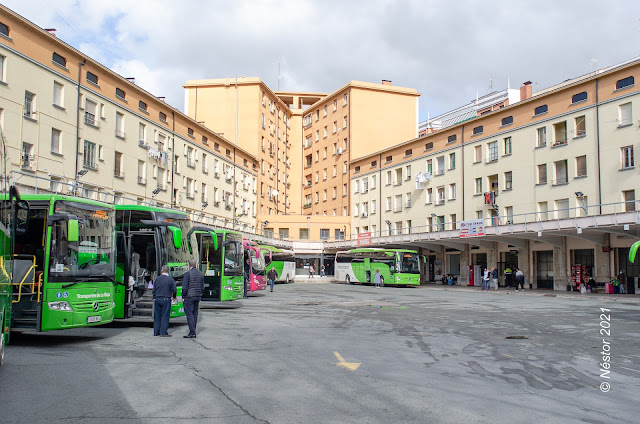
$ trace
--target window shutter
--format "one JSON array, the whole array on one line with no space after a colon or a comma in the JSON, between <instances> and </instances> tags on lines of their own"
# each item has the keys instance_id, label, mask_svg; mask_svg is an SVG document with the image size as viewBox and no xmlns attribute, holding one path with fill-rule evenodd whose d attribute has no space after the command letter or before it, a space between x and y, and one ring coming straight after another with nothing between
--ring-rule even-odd
<instances>
[{"instance_id":1,"label":"window shutter","mask_svg":"<svg viewBox=\"0 0 640 424\"><path fill-rule=\"evenodd\" d=\"M546 164L542 164L544 165L538 165L538 181L539 183L543 183L547 182L547 173Z\"/></svg>"},{"instance_id":2,"label":"window shutter","mask_svg":"<svg viewBox=\"0 0 640 424\"><path fill-rule=\"evenodd\" d=\"M576 158L577 176L586 176L587 174L587 170L586 165L587 167L586 160L586 156L581 156Z\"/></svg>"}]
</instances>

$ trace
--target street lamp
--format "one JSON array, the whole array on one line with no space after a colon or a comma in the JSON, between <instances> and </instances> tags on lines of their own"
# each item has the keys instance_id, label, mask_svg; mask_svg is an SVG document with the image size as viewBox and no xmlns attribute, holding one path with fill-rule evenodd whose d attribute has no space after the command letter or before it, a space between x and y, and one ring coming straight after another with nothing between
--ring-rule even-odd
<instances>
[{"instance_id":1,"label":"street lamp","mask_svg":"<svg viewBox=\"0 0 640 424\"><path fill-rule=\"evenodd\" d=\"M74 195L77 195L77 191L79 179L83 176L87 174L87 169L83 169L79 171L78 171L75 177L74 185L73 189L74 191Z\"/></svg>"},{"instance_id":2,"label":"street lamp","mask_svg":"<svg viewBox=\"0 0 640 424\"><path fill-rule=\"evenodd\" d=\"M586 216L588 214L587 210L587 206L584 194L583 192L577 191L576 193L575 191L576 198L580 201L582 209L584 210Z\"/></svg>"},{"instance_id":3,"label":"street lamp","mask_svg":"<svg viewBox=\"0 0 640 424\"><path fill-rule=\"evenodd\" d=\"M391 220L385 220L385 224L386 223L388 227L389 235L393 234L392 233L392 225L390 221Z\"/></svg>"},{"instance_id":4,"label":"street lamp","mask_svg":"<svg viewBox=\"0 0 640 424\"><path fill-rule=\"evenodd\" d=\"M269 223L269 221L267 220L263 222L262 227L262 234L264 238L265 235L265 228Z\"/></svg>"},{"instance_id":5,"label":"street lamp","mask_svg":"<svg viewBox=\"0 0 640 424\"><path fill-rule=\"evenodd\" d=\"M150 205L153 205L153 200L157 194L159 194L161 190L158 186L157 189L156 187L152 192L152 196L150 200Z\"/></svg>"}]
</instances>

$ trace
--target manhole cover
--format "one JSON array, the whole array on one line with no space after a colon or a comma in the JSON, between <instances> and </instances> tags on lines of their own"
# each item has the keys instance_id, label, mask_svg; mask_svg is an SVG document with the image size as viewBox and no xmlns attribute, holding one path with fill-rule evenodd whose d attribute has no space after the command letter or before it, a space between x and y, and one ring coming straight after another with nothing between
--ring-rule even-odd
<instances>
[{"instance_id":1,"label":"manhole cover","mask_svg":"<svg viewBox=\"0 0 640 424\"><path fill-rule=\"evenodd\" d=\"M515 336L508 336L504 338L506 339L528 339L528 337L519 335Z\"/></svg>"}]
</instances>

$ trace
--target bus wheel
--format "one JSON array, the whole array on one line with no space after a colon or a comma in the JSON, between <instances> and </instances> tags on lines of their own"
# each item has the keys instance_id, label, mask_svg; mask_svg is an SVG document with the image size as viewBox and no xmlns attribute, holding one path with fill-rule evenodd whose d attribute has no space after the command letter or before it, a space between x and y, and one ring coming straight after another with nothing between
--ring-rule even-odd
<instances>
[{"instance_id":1,"label":"bus wheel","mask_svg":"<svg viewBox=\"0 0 640 424\"><path fill-rule=\"evenodd\" d=\"M348 274L345 278L345 283L348 284L352 284L350 280L350 276Z\"/></svg>"},{"instance_id":2,"label":"bus wheel","mask_svg":"<svg viewBox=\"0 0 640 424\"><path fill-rule=\"evenodd\" d=\"M380 278L380 286L384 286L384 278L382 275Z\"/></svg>"}]
</instances>

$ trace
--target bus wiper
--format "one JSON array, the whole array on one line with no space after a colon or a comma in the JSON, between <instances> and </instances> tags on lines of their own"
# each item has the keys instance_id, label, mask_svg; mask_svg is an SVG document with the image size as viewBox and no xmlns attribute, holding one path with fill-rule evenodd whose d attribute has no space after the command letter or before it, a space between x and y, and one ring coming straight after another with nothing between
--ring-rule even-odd
<instances>
[{"instance_id":1,"label":"bus wiper","mask_svg":"<svg viewBox=\"0 0 640 424\"><path fill-rule=\"evenodd\" d=\"M67 284L62 285L62 288L67 288L79 283L80 282L75 281L77 282L74 282Z\"/></svg>"}]
</instances>

